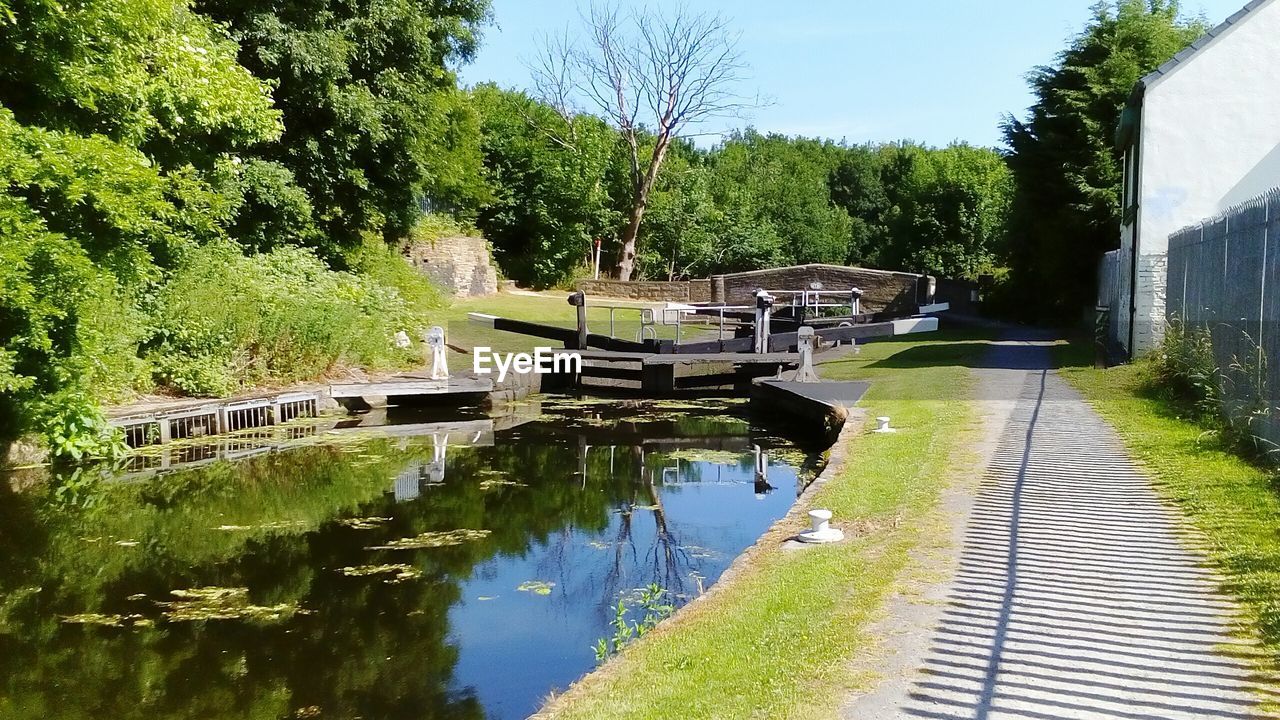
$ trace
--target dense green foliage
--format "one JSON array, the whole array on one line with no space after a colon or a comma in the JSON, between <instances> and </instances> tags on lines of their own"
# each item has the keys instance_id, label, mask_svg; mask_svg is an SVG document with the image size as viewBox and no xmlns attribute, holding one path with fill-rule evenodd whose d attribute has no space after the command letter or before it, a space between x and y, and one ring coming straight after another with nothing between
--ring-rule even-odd
<instances>
[{"instance_id":1,"label":"dense green foliage","mask_svg":"<svg viewBox=\"0 0 1280 720\"><path fill-rule=\"evenodd\" d=\"M219 243L199 249L156 295L151 355L157 379L170 388L192 395L217 395L231 392L241 385L315 377L331 367L335 361L368 366L388 366L418 357L413 350L399 350L387 340L398 331L415 325L408 305L396 290L367 276L331 271L307 249L285 248L246 257L234 246Z\"/></svg>"},{"instance_id":2,"label":"dense green foliage","mask_svg":"<svg viewBox=\"0 0 1280 720\"><path fill-rule=\"evenodd\" d=\"M590 115L566 120L546 105L536 102L523 93L503 91L489 84L474 89L473 100L482 120L484 166L493 190L493 199L478 210L477 225L493 243L497 260L508 277L539 286L556 284L586 262L593 240L615 232L622 216L612 209L607 183L617 147L616 135L600 120Z\"/></svg>"},{"instance_id":3,"label":"dense green foliage","mask_svg":"<svg viewBox=\"0 0 1280 720\"><path fill-rule=\"evenodd\" d=\"M1180 19L1176 0L1116 0L1096 4L1092 20L1059 56L1055 65L1036 68L1028 77L1037 101L1024 121L1008 117L1004 131L1010 149L1009 164L1018 184L1011 220L1011 263L1017 307L1040 316L1069 316L1091 303L1099 254L1119 246L1121 154L1115 147L1116 133L1123 108L1138 79L1166 61L1204 31L1203 23Z\"/></svg>"},{"instance_id":4,"label":"dense green foliage","mask_svg":"<svg viewBox=\"0 0 1280 720\"><path fill-rule=\"evenodd\" d=\"M1002 265L1005 248L1004 222L1012 191L1011 179L998 152L960 144L938 150L911 144L855 146L746 130L705 151L687 143L673 143L649 201L637 265L639 279L684 278L796 263L850 263L971 278ZM520 93L486 85L474 89L474 102L481 115L484 162L494 199L478 208L477 224L494 244L499 263L510 278L542 287L565 281L588 265L594 239L603 240L605 272L617 254L619 230L627 215L632 189L627 180L626 150L604 122L590 115L566 119L549 106Z\"/></svg>"},{"instance_id":5,"label":"dense green foliage","mask_svg":"<svg viewBox=\"0 0 1280 720\"><path fill-rule=\"evenodd\" d=\"M209 393L256 382L308 376L345 362L379 366L406 360L391 344L393 332L423 324L422 308L438 304L421 280L407 275L398 254L361 245L366 232L386 234L407 222L402 205L418 206L414 194L449 186L450 162L441 160L429 186L424 168L448 152L447 143L426 141L441 135L439 117L419 108L412 117L383 111L420 165L402 161L403 146L382 150L382 164L415 177L402 183L410 198L393 197L374 187L368 195L338 190L363 209L338 242L319 242L335 212L314 186L299 184L291 167L273 157L290 143L290 116L324 117L321 98L282 105L274 95L281 78L252 73L241 61L243 50L222 25L195 11L185 0L88 0L68 6L46 0L20 0L0 6L0 377L0 440L31 430L42 431L56 457L73 460L112 453L119 447L95 405L132 389ZM421 15L417 30L433 44L413 60L420 72L436 79L428 89L406 73L405 85L458 99L444 61L474 45L473 20L461 21L451 12L482 19L487 7L451 3L435 22ZM334 272L309 252L288 249L257 256L254 251L299 244L320 246L332 265L355 268L356 274ZM387 25L372 26L363 37L370 45L400 44ZM353 68L371 60L370 53L349 48L338 59ZM360 171L377 179L378 157L351 156ZM366 67L390 84L395 77L387 68ZM398 16L387 18L397 33L404 30ZM370 117L360 116L360 134L367 134ZM420 96L399 99L418 108ZM474 167L453 177L477 177Z\"/></svg>"},{"instance_id":6,"label":"dense green foliage","mask_svg":"<svg viewBox=\"0 0 1280 720\"><path fill-rule=\"evenodd\" d=\"M364 231L374 229L393 239L407 233L417 216L423 197L446 209L474 203L485 196L480 174L476 116L459 93L448 62L472 56L478 43L478 28L488 15L488 0L451 0L447 2L292 0L267 4L237 0L197 0L195 9L230 27L243 66L272 85L275 105L284 116L281 141L256 146L248 152L272 169L242 178L266 223L282 207L303 207L287 196L293 183L305 190L314 227L305 240L325 248L357 244Z\"/></svg>"}]
</instances>

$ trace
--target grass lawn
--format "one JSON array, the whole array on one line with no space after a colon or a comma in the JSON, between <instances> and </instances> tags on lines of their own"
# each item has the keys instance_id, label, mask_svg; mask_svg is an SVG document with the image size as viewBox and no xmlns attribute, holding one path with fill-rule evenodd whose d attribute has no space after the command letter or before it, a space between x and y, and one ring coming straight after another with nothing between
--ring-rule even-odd
<instances>
[{"instance_id":1,"label":"grass lawn","mask_svg":"<svg viewBox=\"0 0 1280 720\"><path fill-rule=\"evenodd\" d=\"M1226 577L1225 590L1241 600L1253 630L1257 632L1274 666L1280 666L1280 487L1276 472L1244 460L1218 433L1186 418L1185 411L1149 385L1147 368L1141 363L1104 370L1093 369L1083 356L1086 352L1077 347L1062 353L1063 376L1084 394L1093 407L1117 429L1134 456L1154 474L1159 490L1176 504L1208 540L1210 559Z\"/></svg>"},{"instance_id":2,"label":"grass lawn","mask_svg":"<svg viewBox=\"0 0 1280 720\"><path fill-rule=\"evenodd\" d=\"M858 672L853 661L871 651L877 640L866 630L892 592L908 581L909 551L940 540L938 501L942 487L969 468L968 440L977 426L972 397L973 382L965 362L984 348L980 343L960 343L963 352L928 352L962 337L939 333L917 340L866 344L861 355L823 365L821 373L831 378L872 380L872 389L863 404L870 416L889 414L901 431L898 435L859 435L853 442L844 472L819 490L813 505L830 508L852 539L841 545L784 552L777 543L785 534L770 536L743 571L649 635L546 707L545 715L560 718L794 718L831 715L848 692L872 680Z\"/></svg>"}]
</instances>

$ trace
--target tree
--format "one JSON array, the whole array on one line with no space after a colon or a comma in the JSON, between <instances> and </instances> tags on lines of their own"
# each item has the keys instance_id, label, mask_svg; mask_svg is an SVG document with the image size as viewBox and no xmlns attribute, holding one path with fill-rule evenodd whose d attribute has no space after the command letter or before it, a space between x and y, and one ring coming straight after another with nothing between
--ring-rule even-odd
<instances>
[{"instance_id":1,"label":"tree","mask_svg":"<svg viewBox=\"0 0 1280 720\"><path fill-rule=\"evenodd\" d=\"M592 242L617 224L618 216L612 209L608 179L616 159L617 137L601 119L588 115L565 118L548 105L519 92L502 90L493 85L483 85L472 90L473 102L481 118L483 163L490 186L490 200L481 207L475 222L494 246L496 259L508 277L544 288L568 278L589 253Z\"/></svg>"},{"instance_id":2,"label":"tree","mask_svg":"<svg viewBox=\"0 0 1280 720\"><path fill-rule=\"evenodd\" d=\"M213 192L209 176L231 151L279 137L279 115L271 106L269 88L235 63L236 46L217 25L189 10L186 0L88 0L68 5L42 0L20 0L0 6L0 442L31 429L43 430L54 455L79 459L106 446L93 400L132 381L144 326L137 309L145 294L196 245L222 237L235 202Z\"/></svg>"},{"instance_id":3,"label":"tree","mask_svg":"<svg viewBox=\"0 0 1280 720\"><path fill-rule=\"evenodd\" d=\"M828 184L832 203L845 210L851 219L850 237L845 260L848 264L855 265L867 262L874 253L876 243L881 242L887 235L882 216L889 203L881 176L880 155L877 147L868 144L857 146L831 146L827 149L835 156L829 173Z\"/></svg>"},{"instance_id":4,"label":"tree","mask_svg":"<svg viewBox=\"0 0 1280 720\"><path fill-rule=\"evenodd\" d=\"M740 192L745 194L756 218L776 231L783 244L780 254L785 263L838 263L845 260L852 231L851 219L845 210L833 204L829 182L831 163L826 144L822 141L771 134L765 135L749 130L732 136L711 156L716 196L723 199Z\"/></svg>"},{"instance_id":5,"label":"tree","mask_svg":"<svg viewBox=\"0 0 1280 720\"><path fill-rule=\"evenodd\" d=\"M1110 0L1094 5L1092 20L1058 57L1056 65L1037 67L1028 77L1036 99L1026 120L1006 117L1003 134L1009 147L1008 163L1017 182L1011 220L1011 279L1016 306L1045 317L1068 317L1090 303L1099 254L1119 246L1119 198L1122 159L1114 141L1122 109L1136 82L1204 32L1203 22L1180 19L1176 0Z\"/></svg>"},{"instance_id":6,"label":"tree","mask_svg":"<svg viewBox=\"0 0 1280 720\"><path fill-rule=\"evenodd\" d=\"M188 0L89 0L67 4L46 0L16 0L8 5L11 20L6 22L4 6L0 6L0 101L23 124L84 135L104 135L128 147L140 149L165 170L192 164L207 169L220 154L280 137L279 113L273 109L269 87L236 63L237 47L216 24L190 10Z\"/></svg>"},{"instance_id":7,"label":"tree","mask_svg":"<svg viewBox=\"0 0 1280 720\"><path fill-rule=\"evenodd\" d=\"M737 38L721 15L691 14L682 8L667 14L657 10L636 11L624 19L616 6L592 5L584 19L589 40L580 46L566 38L548 40L533 70L535 86L545 101L566 115L574 113L577 101L592 105L615 127L628 151L630 186L626 222L621 234L618 261L618 278L629 281L634 271L640 228L661 169L673 142L706 119L738 113L750 104L735 92L744 67L737 50Z\"/></svg>"},{"instance_id":8,"label":"tree","mask_svg":"<svg viewBox=\"0 0 1280 720\"><path fill-rule=\"evenodd\" d=\"M315 242L351 247L358 243L362 231L375 230L393 239L404 235L418 217L423 199L442 209L470 209L483 197L477 118L457 89L451 63L470 59L477 46L480 29L489 17L489 0L414 1L408 0L284 0L266 4L252 0L197 0L196 9L227 25L240 46L239 61L257 76L273 83L275 104L283 113L284 132L279 142L256 147L256 157L280 165L307 192L319 230ZM278 185L283 175L262 172L257 178Z\"/></svg>"},{"instance_id":9,"label":"tree","mask_svg":"<svg viewBox=\"0 0 1280 720\"><path fill-rule=\"evenodd\" d=\"M873 239L869 256L877 266L932 274L952 278L971 278L993 270L1005 257L1006 222L1012 189L1011 177L1002 157L993 150L958 143L939 150L905 143L881 148L881 181L887 202L878 220L879 237Z\"/></svg>"},{"instance_id":10,"label":"tree","mask_svg":"<svg viewBox=\"0 0 1280 720\"><path fill-rule=\"evenodd\" d=\"M640 250L642 261L639 270L644 276L670 279L707 276L718 273L743 271L787 264L787 246L769 219L762 215L750 188L717 175L711 166L717 153L700 152L692 147L676 144L677 151L669 156L667 169L655 186L647 219L646 243Z\"/></svg>"}]
</instances>

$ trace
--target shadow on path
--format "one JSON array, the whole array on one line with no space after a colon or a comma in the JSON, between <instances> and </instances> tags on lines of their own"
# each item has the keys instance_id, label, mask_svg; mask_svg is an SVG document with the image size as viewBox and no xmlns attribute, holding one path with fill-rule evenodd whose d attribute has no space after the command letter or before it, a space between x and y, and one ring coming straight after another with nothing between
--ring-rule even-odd
<instances>
[{"instance_id":1,"label":"shadow on path","mask_svg":"<svg viewBox=\"0 0 1280 720\"><path fill-rule=\"evenodd\" d=\"M1258 717L1249 658L1257 653L1251 644L1233 637L1234 606L1218 594L1219 578L1206 568L1174 512L1159 500L1147 480L1130 461L1117 436L1050 368L1047 348L1024 345L995 345L978 366L986 384L1016 401L976 500L961 551L959 569L918 675L897 707L897 717L991 719L1121 718L1138 720L1245 719Z\"/></svg>"}]
</instances>

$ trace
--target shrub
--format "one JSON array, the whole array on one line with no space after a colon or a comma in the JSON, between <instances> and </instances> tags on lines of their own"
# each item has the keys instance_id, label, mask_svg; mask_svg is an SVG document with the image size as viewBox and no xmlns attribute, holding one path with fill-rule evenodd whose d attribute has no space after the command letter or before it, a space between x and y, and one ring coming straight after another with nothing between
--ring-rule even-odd
<instances>
[{"instance_id":1,"label":"shrub","mask_svg":"<svg viewBox=\"0 0 1280 720\"><path fill-rule=\"evenodd\" d=\"M1174 400L1191 411L1193 417L1223 435L1244 452L1275 463L1280 453L1269 433L1273 414L1269 401L1267 359L1255 340L1245 330L1228 323L1217 324L1212 329L1187 323L1176 317L1169 322L1161 347L1149 359L1150 382L1157 390L1172 394ZM1221 360L1213 347L1215 332L1222 347L1235 347L1230 359Z\"/></svg>"},{"instance_id":2,"label":"shrub","mask_svg":"<svg viewBox=\"0 0 1280 720\"><path fill-rule=\"evenodd\" d=\"M447 299L444 293L417 270L399 253L372 233L366 233L360 246L349 252L346 259L350 268L369 280L382 286L394 289L406 303L411 314L420 321L427 315L447 305Z\"/></svg>"},{"instance_id":3,"label":"shrub","mask_svg":"<svg viewBox=\"0 0 1280 720\"><path fill-rule=\"evenodd\" d=\"M416 350L395 348L393 337L401 329L416 337L421 328L421 319L415 317L410 304L395 287L384 285L371 276L329 270L309 249L285 248L246 257L231 245L217 244L195 251L157 295L155 338L148 353L158 384L192 395L226 394L242 386L294 381L321 375L343 364L358 364L375 369L397 366L419 357Z\"/></svg>"},{"instance_id":4,"label":"shrub","mask_svg":"<svg viewBox=\"0 0 1280 720\"><path fill-rule=\"evenodd\" d=\"M1158 385L1175 393L1193 408L1200 419L1216 417L1221 411L1221 372L1213 352L1212 337L1207 329L1185 323L1180 318L1171 318L1160 347L1151 357L1151 367L1154 380Z\"/></svg>"},{"instance_id":5,"label":"shrub","mask_svg":"<svg viewBox=\"0 0 1280 720\"><path fill-rule=\"evenodd\" d=\"M438 239L457 236L477 237L481 234L474 226L460 221L450 216L437 213L426 213L418 220L410 234L410 240L414 242L432 242Z\"/></svg>"}]
</instances>

